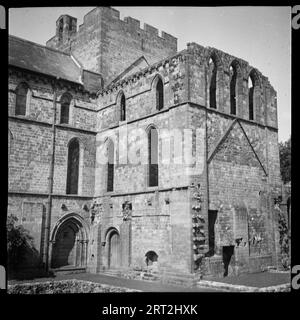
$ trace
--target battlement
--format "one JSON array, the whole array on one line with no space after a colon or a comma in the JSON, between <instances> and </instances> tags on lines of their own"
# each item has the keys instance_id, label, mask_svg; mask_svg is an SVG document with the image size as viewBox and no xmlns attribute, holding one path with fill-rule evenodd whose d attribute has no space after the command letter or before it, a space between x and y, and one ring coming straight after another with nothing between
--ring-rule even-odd
<instances>
[{"instance_id":1,"label":"battlement","mask_svg":"<svg viewBox=\"0 0 300 320\"><path fill-rule=\"evenodd\" d=\"M67 15L61 15L56 22L56 35L47 41L47 46L72 53L83 65L85 69L93 71L102 74L105 83L108 83L122 72L137 59L143 56L152 64L177 52L177 38L163 31L160 33L158 29L146 23L141 28L141 23L138 19L128 16L121 20L119 11L110 7L96 7L85 15L82 22L77 31L77 19Z\"/></svg>"},{"instance_id":2,"label":"battlement","mask_svg":"<svg viewBox=\"0 0 300 320\"><path fill-rule=\"evenodd\" d=\"M161 36L159 35L159 31L157 28L146 23L143 24L143 28L141 28L141 24L140 20L134 18L129 16L126 17L122 20L120 17L120 12L114 8L108 7L97 7L85 15L84 19L84 23L90 23L91 17L98 13L108 18L114 19L116 23L119 23L128 28L129 30L134 31L140 34L147 34L150 36L155 36L161 39L163 39L169 42L176 42L177 46L177 38L161 30ZM83 26L81 24L80 28Z\"/></svg>"},{"instance_id":3,"label":"battlement","mask_svg":"<svg viewBox=\"0 0 300 320\"><path fill-rule=\"evenodd\" d=\"M171 44L177 48L177 38L170 34L164 31L160 31L155 27L144 22L142 29L140 20L134 18L129 16L125 17L123 21L120 17L120 12L117 10L110 7L96 7L85 15L83 19L83 23L79 26L77 32L77 19L66 14L62 15L57 19L56 24L56 35L47 41L47 45L52 46L53 44L56 45L60 42L64 42L68 41L75 36L79 34L89 27L89 26L99 24L100 20L104 18L108 20L112 19L116 23L118 23L131 32L134 32L138 35L150 36L154 36Z\"/></svg>"}]
</instances>

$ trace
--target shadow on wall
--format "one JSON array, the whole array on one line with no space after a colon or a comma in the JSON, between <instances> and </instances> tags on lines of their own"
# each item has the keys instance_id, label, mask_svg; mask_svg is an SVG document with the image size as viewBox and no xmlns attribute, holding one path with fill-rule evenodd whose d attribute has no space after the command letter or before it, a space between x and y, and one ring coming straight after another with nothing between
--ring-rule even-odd
<instances>
[{"instance_id":1,"label":"shadow on wall","mask_svg":"<svg viewBox=\"0 0 300 320\"><path fill-rule=\"evenodd\" d=\"M225 277L229 275L228 274L229 265L231 261L231 259L234 253L234 246L224 246L223 249L223 256L222 254L224 267L224 272L223 276Z\"/></svg>"},{"instance_id":2,"label":"shadow on wall","mask_svg":"<svg viewBox=\"0 0 300 320\"><path fill-rule=\"evenodd\" d=\"M7 219L7 251L8 263L7 274L8 280L17 279L19 280L24 279L31 279L39 277L52 276L52 274L46 274L41 259L40 254L33 244L33 238L25 228L21 225L16 225L18 219L15 215L10 215Z\"/></svg>"}]
</instances>

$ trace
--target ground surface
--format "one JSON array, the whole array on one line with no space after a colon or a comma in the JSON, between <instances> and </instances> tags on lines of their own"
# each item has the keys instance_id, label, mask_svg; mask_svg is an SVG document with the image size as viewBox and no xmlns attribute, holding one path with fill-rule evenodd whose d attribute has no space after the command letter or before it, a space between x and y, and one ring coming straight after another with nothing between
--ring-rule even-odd
<instances>
[{"instance_id":1,"label":"ground surface","mask_svg":"<svg viewBox=\"0 0 300 320\"><path fill-rule=\"evenodd\" d=\"M79 273L81 274L77 274L59 275L55 277L49 278L37 278L32 280L14 281L8 282L12 284L18 283L41 282L55 280L75 279L95 282L105 284L139 290L146 292L215 292L219 291L218 289L204 288L188 288L176 286L167 285L157 282L145 281L120 278L99 274Z\"/></svg>"},{"instance_id":2,"label":"ground surface","mask_svg":"<svg viewBox=\"0 0 300 320\"><path fill-rule=\"evenodd\" d=\"M259 287L259 288L272 286L279 285L287 283L290 283L291 276L289 272L280 273L276 272L258 272L260 273L242 274L238 276L219 278L211 278L208 280L219 282L236 285L241 285L255 287Z\"/></svg>"},{"instance_id":3,"label":"ground surface","mask_svg":"<svg viewBox=\"0 0 300 320\"><path fill-rule=\"evenodd\" d=\"M139 290L146 292L219 292L223 290L216 288L202 288L198 287L188 288L186 287L169 285L156 282L137 280L121 278L100 274L79 273L77 274L71 274L59 275L49 278L38 278L29 280L17 281L9 281L9 284L35 282L41 282L55 280L75 279L88 281L115 286ZM211 278L208 280L217 282L235 285L240 285L260 288L284 284L290 282L290 273L261 272L261 273L244 274L239 276L220 278Z\"/></svg>"}]
</instances>

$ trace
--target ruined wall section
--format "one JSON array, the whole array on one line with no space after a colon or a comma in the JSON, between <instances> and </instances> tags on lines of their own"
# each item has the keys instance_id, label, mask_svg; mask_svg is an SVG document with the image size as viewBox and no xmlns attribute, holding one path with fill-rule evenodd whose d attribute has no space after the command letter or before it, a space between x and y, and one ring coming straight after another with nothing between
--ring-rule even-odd
<instances>
[{"instance_id":1,"label":"ruined wall section","mask_svg":"<svg viewBox=\"0 0 300 320\"><path fill-rule=\"evenodd\" d=\"M237 106L236 117L260 124L267 125L277 129L277 115L276 92L270 84L267 78L261 74L261 72L242 59L235 57L215 48L207 47L203 47L195 43L189 43L187 47L187 53L189 57L189 72L190 94L190 101L209 108L210 105L209 100L209 60L213 56L217 68L216 93L217 106L216 110L226 114L230 114L230 66L234 63L237 69L237 84L236 88ZM249 95L248 84L249 76L251 72L255 75L254 120L249 120Z\"/></svg>"},{"instance_id":2,"label":"ruined wall section","mask_svg":"<svg viewBox=\"0 0 300 320\"><path fill-rule=\"evenodd\" d=\"M216 153L209 164L209 208L212 210L217 210L217 218L215 226L215 236L216 254L222 255L222 247L233 246L235 251L235 264L240 271L248 268L250 257L260 258L262 264L271 263L272 241L270 230L271 222L268 215L269 208L268 199L261 203L261 196L268 193L267 177L259 162L255 156L244 134L238 124L236 123L224 141L218 148ZM264 262L263 257L270 257ZM259 269L261 265L254 267Z\"/></svg>"},{"instance_id":3,"label":"ruined wall section","mask_svg":"<svg viewBox=\"0 0 300 320\"><path fill-rule=\"evenodd\" d=\"M276 93L264 76L246 62L213 48L205 48L193 43L188 45L187 54L189 63L188 68L190 107L188 111L189 117L188 125L196 130L204 130L205 145L201 148L198 139L193 144L193 150L198 160L204 152L204 159L208 158L208 182L206 178L206 169L205 165L194 170L190 177L193 182L200 185L200 192L209 202L207 207L205 201L202 206L205 220L205 240L208 245L209 233L208 219L210 211L217 211L217 219L215 223L215 245L214 256L205 259L206 273L223 275L222 248L232 246L235 253L229 268L229 274L246 271L256 271L275 262L274 257L274 234L272 217L273 195L278 193L280 185L280 174L279 170ZM238 74L239 78L237 88L237 115L230 115L230 92L229 85L230 81L229 66L233 61L237 61L239 70ZM217 74L217 109L210 108L209 99L209 87L208 60L213 55L218 69ZM257 84L255 99L254 120L249 120L248 78L251 71L255 72Z\"/></svg>"}]
</instances>

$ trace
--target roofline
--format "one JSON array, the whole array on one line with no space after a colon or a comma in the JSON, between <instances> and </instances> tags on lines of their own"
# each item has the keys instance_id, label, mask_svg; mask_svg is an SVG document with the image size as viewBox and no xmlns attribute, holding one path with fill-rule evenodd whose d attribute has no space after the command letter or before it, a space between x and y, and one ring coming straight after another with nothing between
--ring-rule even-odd
<instances>
[{"instance_id":1,"label":"roofline","mask_svg":"<svg viewBox=\"0 0 300 320\"><path fill-rule=\"evenodd\" d=\"M150 65L144 56L145 55L142 55L131 64L122 72L113 80L112 80L110 84L111 84L115 83L121 79L123 75L124 75L132 69L132 68L137 66L139 61L145 60L144 61L146 62L147 66L151 66Z\"/></svg>"},{"instance_id":2,"label":"roofline","mask_svg":"<svg viewBox=\"0 0 300 320\"><path fill-rule=\"evenodd\" d=\"M62 14L57 18L56 22L62 18L60 17L67 16L74 19L74 17L77 21L77 18L72 16L68 14Z\"/></svg>"},{"instance_id":3,"label":"roofline","mask_svg":"<svg viewBox=\"0 0 300 320\"><path fill-rule=\"evenodd\" d=\"M10 38L14 38L18 40L20 40L24 42L26 42L33 45L43 48L56 52L69 56L70 56L70 54L66 52L56 49L55 49L51 47L47 47L49 46L39 44L26 39L22 38L12 35L9 34L8 36L9 40Z\"/></svg>"},{"instance_id":4,"label":"roofline","mask_svg":"<svg viewBox=\"0 0 300 320\"><path fill-rule=\"evenodd\" d=\"M25 70L32 73L48 77L54 79L59 80L66 81L73 84L79 85L83 87L84 87L83 83L79 82L71 81L71 80L60 77L59 77L45 73L40 72L30 69L25 68L12 64L8 64L8 66L16 68L21 70Z\"/></svg>"},{"instance_id":5,"label":"roofline","mask_svg":"<svg viewBox=\"0 0 300 320\"><path fill-rule=\"evenodd\" d=\"M187 53L187 49L184 49L180 51L163 59L162 59L155 63L146 67L141 70L134 73L128 76L113 83L112 82L107 85L104 89L97 91L97 95L106 93L115 87L116 87L122 83L127 81L130 79L135 77L136 75L141 74L147 72L147 71L157 67L158 66L164 64L164 62L177 57L182 56Z\"/></svg>"}]
</instances>

